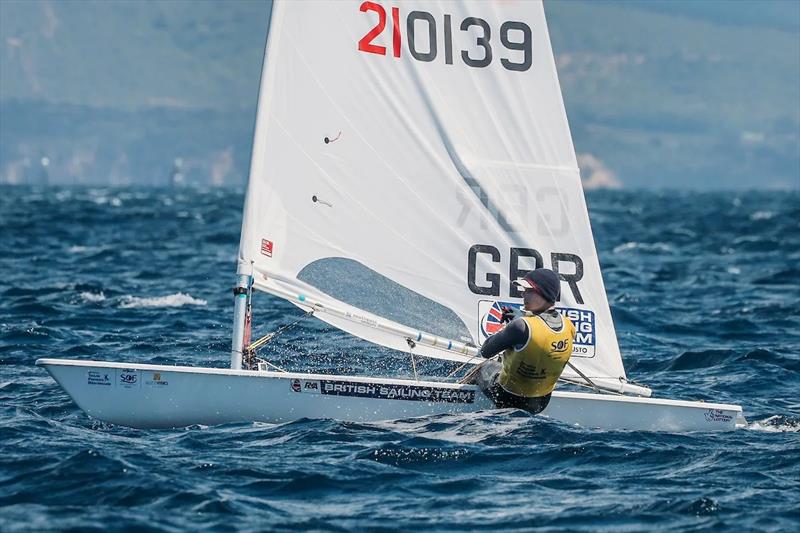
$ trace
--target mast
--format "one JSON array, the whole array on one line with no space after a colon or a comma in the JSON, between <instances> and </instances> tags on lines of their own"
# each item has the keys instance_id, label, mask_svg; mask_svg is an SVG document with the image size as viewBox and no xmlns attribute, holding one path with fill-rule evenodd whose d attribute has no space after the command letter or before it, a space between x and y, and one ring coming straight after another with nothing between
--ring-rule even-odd
<instances>
[{"instance_id":1,"label":"mast","mask_svg":"<svg viewBox=\"0 0 800 533\"><path fill-rule=\"evenodd\" d=\"M242 261L243 249L246 248L244 236L247 222L248 193L245 199L245 216L243 222L240 244L236 283L234 290L234 314L232 338L231 369L241 370L243 361L244 350L250 345L250 319L254 261L251 255L250 261ZM273 34L273 20L276 15L275 6L270 3L268 7L267 41L264 48L259 83L259 95L256 107L256 119L254 127L250 170L248 176L248 192L263 169L264 163L264 152L259 147L265 143L263 132L266 128L266 119L267 113L262 105L265 92L265 85L269 85L269 81L275 78L266 75L267 64L266 63L268 46ZM246 270L250 274L243 274Z\"/></svg>"},{"instance_id":2,"label":"mast","mask_svg":"<svg viewBox=\"0 0 800 533\"><path fill-rule=\"evenodd\" d=\"M238 274L236 285L233 290L234 294L234 312L231 359L231 369L236 370L241 370L242 366L242 361L246 331L246 321L252 283L252 277L244 274Z\"/></svg>"}]
</instances>

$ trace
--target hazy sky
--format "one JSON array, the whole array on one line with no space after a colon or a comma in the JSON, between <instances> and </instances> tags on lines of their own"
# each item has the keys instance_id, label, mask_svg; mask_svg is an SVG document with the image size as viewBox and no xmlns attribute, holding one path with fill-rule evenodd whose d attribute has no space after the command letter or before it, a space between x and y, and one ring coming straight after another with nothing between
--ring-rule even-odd
<instances>
[{"instance_id":1,"label":"hazy sky","mask_svg":"<svg viewBox=\"0 0 800 533\"><path fill-rule=\"evenodd\" d=\"M195 1L168 0L100 1L0 0L0 181L29 181L41 178L41 157L48 157L47 179L52 182L161 183L169 177L178 158L191 182L240 183L245 179L269 2L262 0ZM545 3L575 146L587 183L641 187L736 188L800 188L800 1L588 1L570 0Z\"/></svg>"}]
</instances>

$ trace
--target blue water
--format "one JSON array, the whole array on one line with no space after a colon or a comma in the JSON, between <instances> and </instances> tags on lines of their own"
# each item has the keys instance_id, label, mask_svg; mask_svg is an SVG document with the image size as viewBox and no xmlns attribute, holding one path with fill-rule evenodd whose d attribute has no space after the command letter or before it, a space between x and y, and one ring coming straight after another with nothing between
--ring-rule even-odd
<instances>
[{"instance_id":1,"label":"blue water","mask_svg":"<svg viewBox=\"0 0 800 533\"><path fill-rule=\"evenodd\" d=\"M225 529L444 529L694 530L715 528L792 531L800 526L800 196L796 193L672 193L606 192L589 194L588 200L607 288L629 376L652 387L660 396L742 403L749 427L726 434L663 434L588 430L509 411L365 424L309 419L281 425L243 424L162 431L133 430L90 420L34 361L40 356L225 366L229 353L232 279L243 197L231 191L4 188L0 194L0 530L149 528L174 531L206 527ZM274 341L266 352L274 362L295 369L411 376L408 359L359 341L310 319ZM256 297L256 333L268 332L301 314L293 306L264 294ZM428 374L447 370L434 361L421 370Z\"/></svg>"}]
</instances>

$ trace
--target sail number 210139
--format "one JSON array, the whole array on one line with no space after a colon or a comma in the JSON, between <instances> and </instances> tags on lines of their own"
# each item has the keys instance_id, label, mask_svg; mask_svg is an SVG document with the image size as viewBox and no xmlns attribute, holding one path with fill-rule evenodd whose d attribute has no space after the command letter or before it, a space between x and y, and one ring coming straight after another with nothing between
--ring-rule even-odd
<instances>
[{"instance_id":1,"label":"sail number 210139","mask_svg":"<svg viewBox=\"0 0 800 533\"><path fill-rule=\"evenodd\" d=\"M433 14L425 11L412 11L407 14L405 22L405 34L409 53L414 59L425 62L434 62L439 56L439 39L438 35L440 28L442 33L443 57L445 64L452 65L454 53L453 23L450 14L443 14L440 26ZM500 26L499 35L503 50L500 62L503 68L512 71L526 71L532 66L532 30L526 23L519 21L505 21ZM486 20L476 17L467 17L457 24L458 31L468 34L474 42L471 50L459 50L461 59L467 66L481 68L489 66L494 59L494 47L495 43L492 39L492 28ZM376 25L358 41L358 51L386 56L388 47L372 42L386 30L387 16L386 8L376 2L366 1L360 5L360 12L375 12L378 16ZM399 7L391 7L392 31L392 56L396 58L401 57L403 34Z\"/></svg>"}]
</instances>

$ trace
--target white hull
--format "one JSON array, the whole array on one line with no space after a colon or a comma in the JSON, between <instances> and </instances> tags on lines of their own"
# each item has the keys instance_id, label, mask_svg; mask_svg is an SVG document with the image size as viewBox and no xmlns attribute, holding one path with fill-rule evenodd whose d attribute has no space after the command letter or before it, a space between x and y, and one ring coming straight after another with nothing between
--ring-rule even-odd
<instances>
[{"instance_id":1,"label":"white hull","mask_svg":"<svg viewBox=\"0 0 800 533\"><path fill-rule=\"evenodd\" d=\"M211 425L249 421L280 423L303 418L327 418L351 421L378 421L450 413L463 413L491 409L494 405L473 385L364 377L252 371L74 360L40 359L35 363L45 368L83 410L93 418L120 425L138 428L163 428L182 427L194 424ZM590 428L678 432L731 430L744 421L740 406L733 405L556 391L543 415L568 423Z\"/></svg>"}]
</instances>

